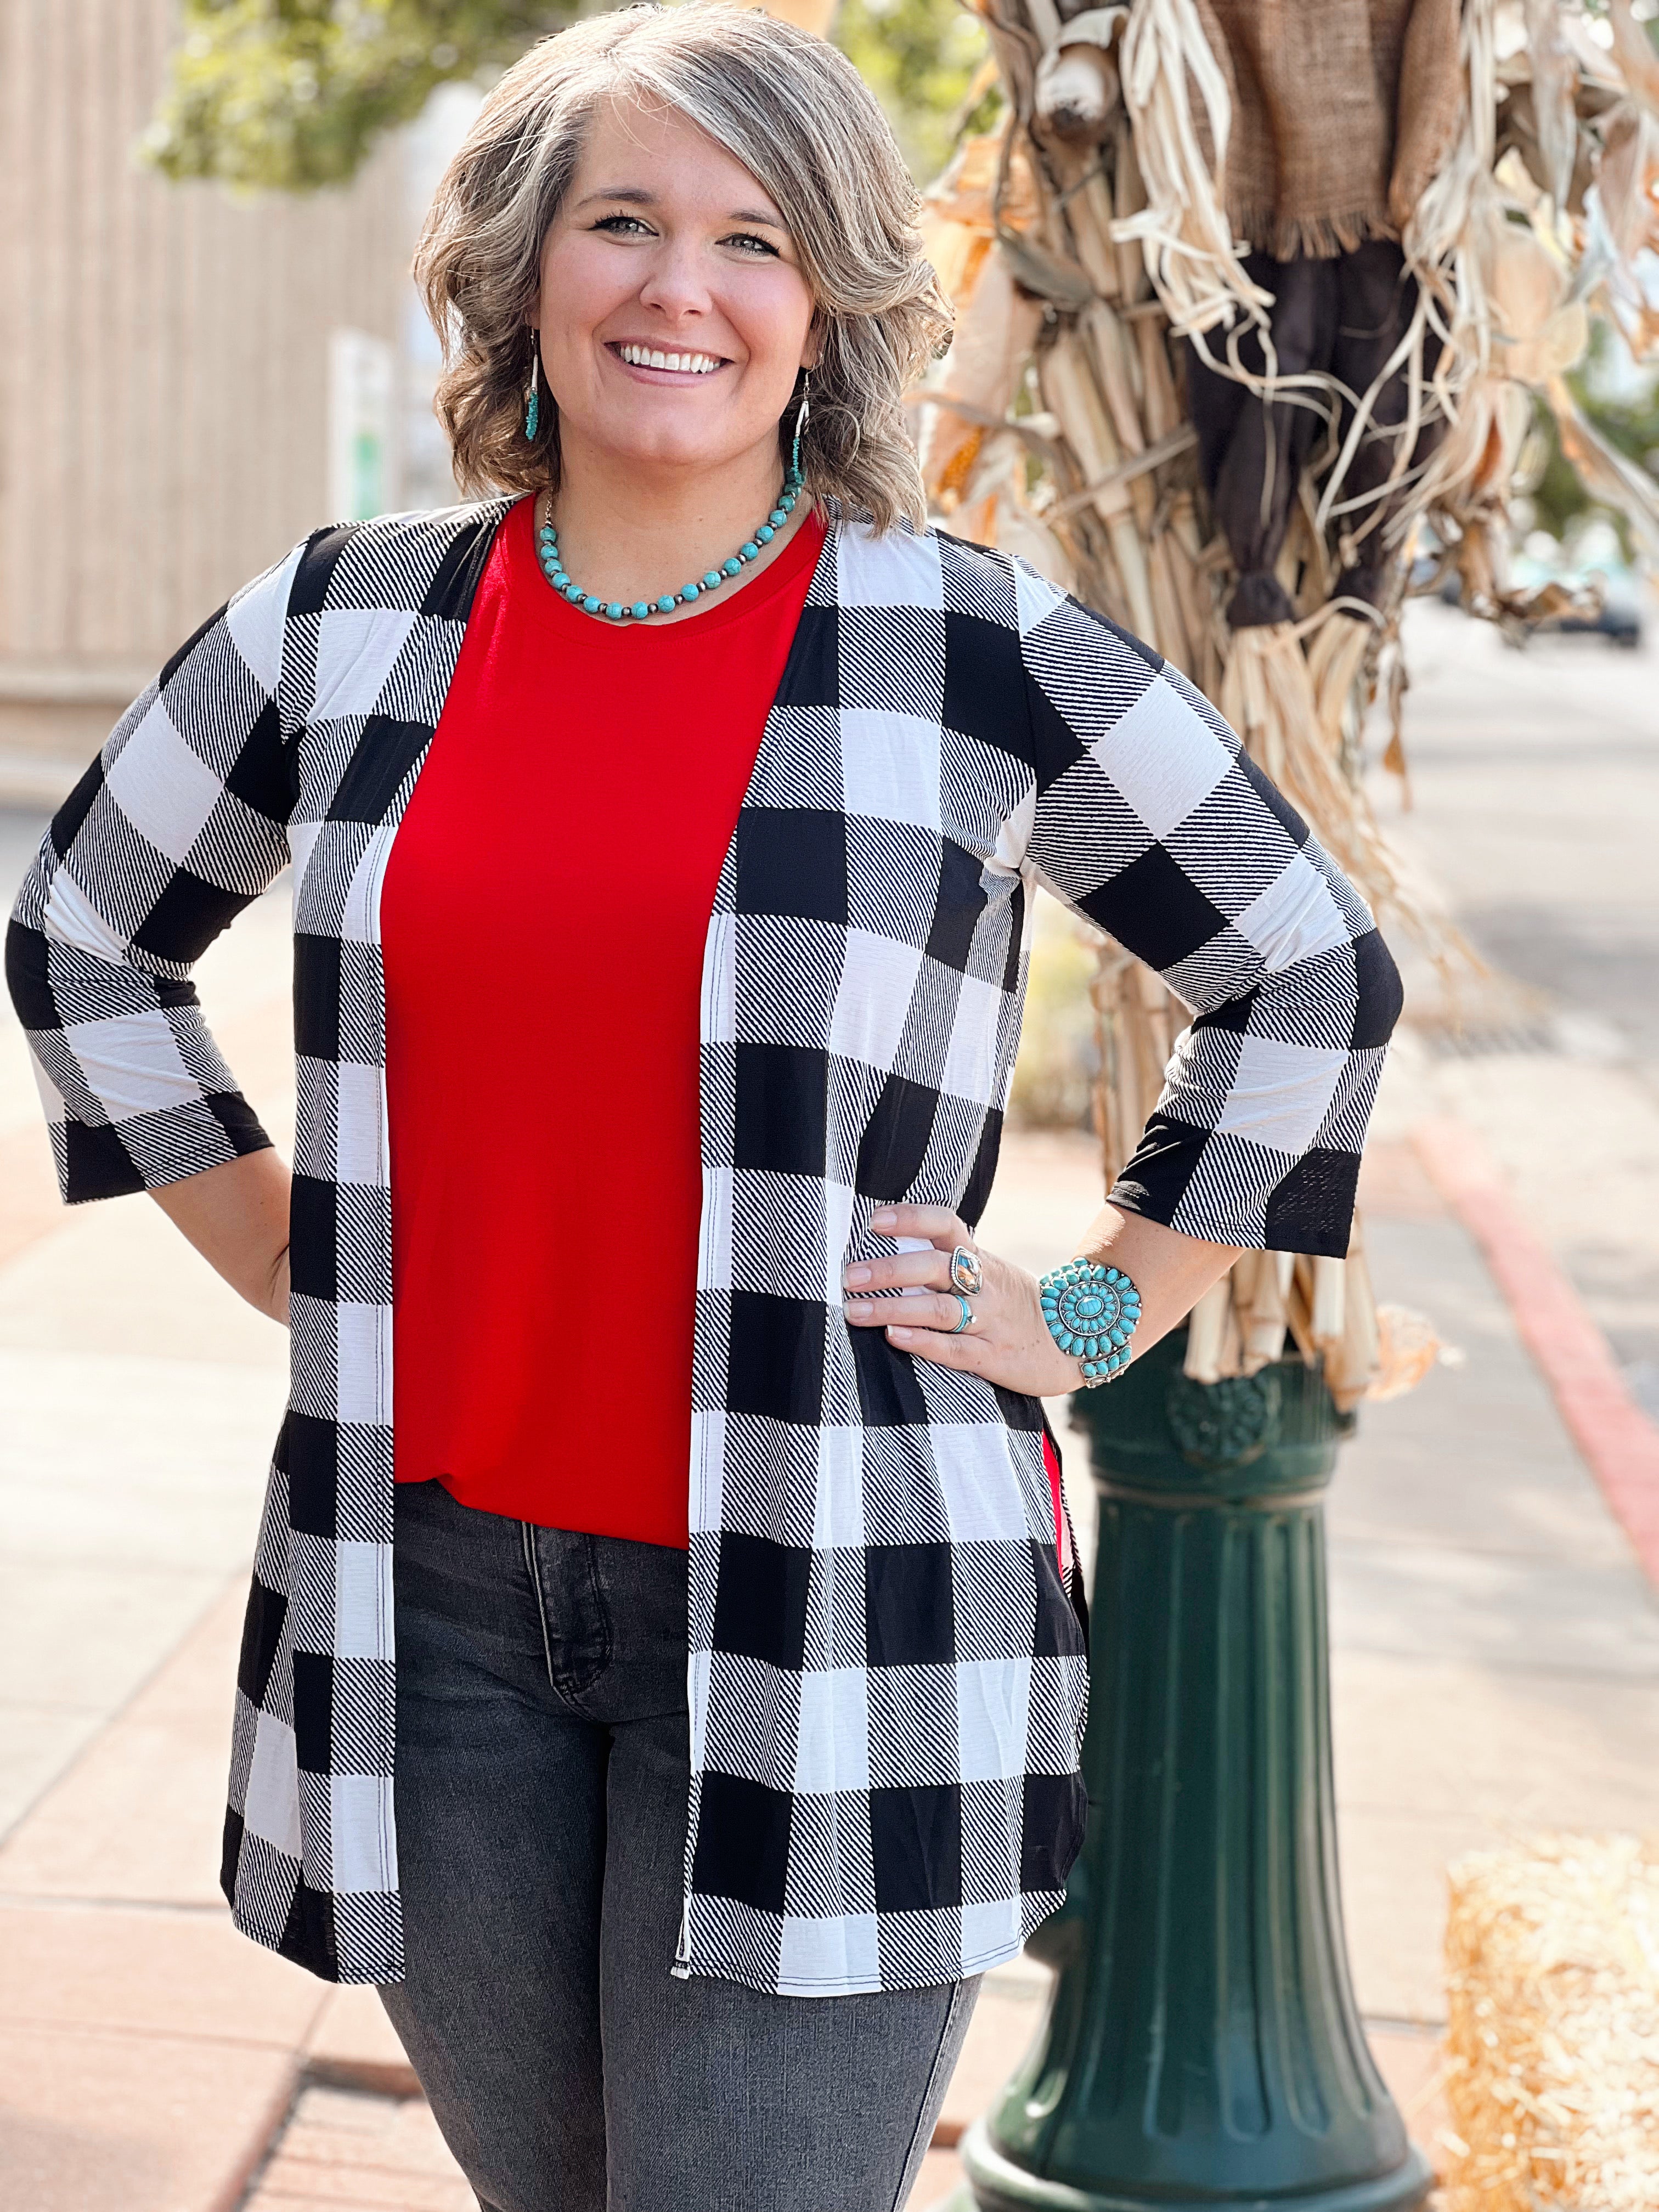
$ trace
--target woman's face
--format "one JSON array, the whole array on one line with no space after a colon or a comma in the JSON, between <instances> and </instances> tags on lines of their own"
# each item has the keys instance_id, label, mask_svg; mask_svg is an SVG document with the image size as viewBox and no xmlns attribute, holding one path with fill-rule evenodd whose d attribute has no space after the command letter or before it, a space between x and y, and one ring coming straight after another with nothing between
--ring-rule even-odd
<instances>
[{"instance_id":1,"label":"woman's face","mask_svg":"<svg viewBox=\"0 0 1659 2212\"><path fill-rule=\"evenodd\" d=\"M801 367L817 357L812 298L779 210L744 167L676 111L608 104L597 114L569 192L544 243L536 319L546 381L559 410L562 453L568 461L586 445L607 458L698 471L720 468L749 453L775 452L776 432ZM651 366L652 354L678 365Z\"/></svg>"}]
</instances>

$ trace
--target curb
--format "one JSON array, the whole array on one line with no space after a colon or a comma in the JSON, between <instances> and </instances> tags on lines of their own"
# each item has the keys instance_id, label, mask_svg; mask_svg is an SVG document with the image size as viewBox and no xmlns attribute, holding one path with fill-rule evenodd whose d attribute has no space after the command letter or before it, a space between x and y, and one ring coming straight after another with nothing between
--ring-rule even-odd
<instances>
[{"instance_id":1,"label":"curb","mask_svg":"<svg viewBox=\"0 0 1659 2212\"><path fill-rule=\"evenodd\" d=\"M250 2136L212 2200L208 2212L238 2212L246 2201L274 2147L284 2132L304 2084L303 2075L296 2060L284 2085L271 2099L262 2126Z\"/></svg>"},{"instance_id":2,"label":"curb","mask_svg":"<svg viewBox=\"0 0 1659 2212\"><path fill-rule=\"evenodd\" d=\"M300 2062L299 2087L324 2087L403 2101L423 2094L412 2066L408 2062L382 2061L307 2054Z\"/></svg>"},{"instance_id":3,"label":"curb","mask_svg":"<svg viewBox=\"0 0 1659 2212\"><path fill-rule=\"evenodd\" d=\"M1547 1382L1565 1424L1650 1582L1659 1589L1659 1429L1632 1395L1605 1338L1559 1263L1526 1222L1503 1175L1474 1127L1454 1118L1435 1117L1415 1126L1411 1140L1428 1175L1482 1252L1528 1353Z\"/></svg>"}]
</instances>

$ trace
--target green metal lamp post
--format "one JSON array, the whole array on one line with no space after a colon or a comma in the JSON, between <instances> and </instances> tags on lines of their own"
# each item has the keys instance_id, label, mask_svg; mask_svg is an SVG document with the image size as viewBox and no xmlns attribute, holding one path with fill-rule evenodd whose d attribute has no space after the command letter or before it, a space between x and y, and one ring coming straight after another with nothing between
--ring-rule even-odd
<instances>
[{"instance_id":1,"label":"green metal lamp post","mask_svg":"<svg viewBox=\"0 0 1659 2212\"><path fill-rule=\"evenodd\" d=\"M1318 1372L1292 1358L1245 1379L1205 1387L1183 1376L1184 1331L1153 1347L1120 1382L1073 1401L1089 1434L1102 1510L1093 1590L1091 1720L1085 1750L1090 1831L1062 1905L1030 1946L1058 1971L1049 2014L1030 2057L961 2147L969 2187L952 2202L991 2212L1404 2212L1423 2202L1432 2180L1370 2057L1350 1984L1339 1898L1330 1747L1322 1498L1343 1424Z\"/></svg>"}]
</instances>

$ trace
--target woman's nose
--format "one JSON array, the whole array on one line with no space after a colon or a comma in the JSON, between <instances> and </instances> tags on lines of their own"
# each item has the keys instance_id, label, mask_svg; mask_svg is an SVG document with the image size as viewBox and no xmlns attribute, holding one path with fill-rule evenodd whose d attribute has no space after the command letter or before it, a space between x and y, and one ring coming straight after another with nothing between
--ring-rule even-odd
<instances>
[{"instance_id":1,"label":"woman's nose","mask_svg":"<svg viewBox=\"0 0 1659 2212\"><path fill-rule=\"evenodd\" d=\"M640 291L641 304L674 317L708 308L709 302L708 286L698 270L693 250L665 248L661 254L653 258L653 265Z\"/></svg>"}]
</instances>

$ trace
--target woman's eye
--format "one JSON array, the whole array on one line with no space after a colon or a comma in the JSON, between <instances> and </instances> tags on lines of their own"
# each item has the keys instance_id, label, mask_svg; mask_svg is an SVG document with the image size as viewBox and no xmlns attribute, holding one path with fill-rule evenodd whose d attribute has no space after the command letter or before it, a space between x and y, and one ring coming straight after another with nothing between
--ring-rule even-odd
<instances>
[{"instance_id":1,"label":"woman's eye","mask_svg":"<svg viewBox=\"0 0 1659 2212\"><path fill-rule=\"evenodd\" d=\"M636 216L617 213L600 218L592 226L594 230L619 235L634 234L653 235L650 227ZM738 246L752 258L764 256L777 258L779 249L770 241L754 234L732 234L720 242Z\"/></svg>"}]
</instances>

